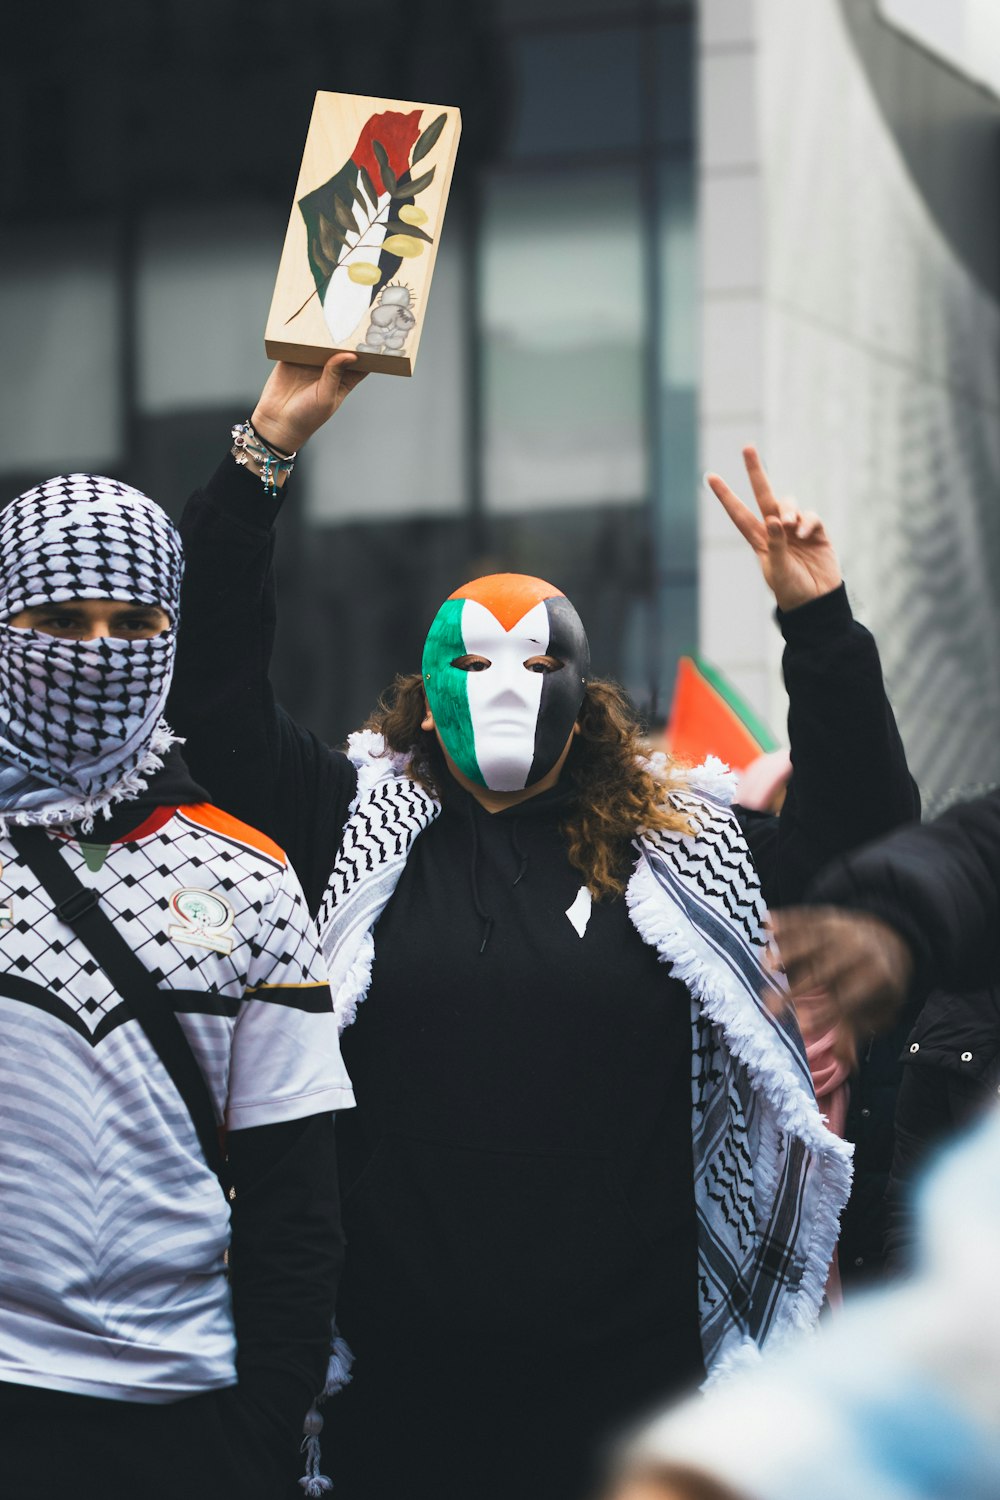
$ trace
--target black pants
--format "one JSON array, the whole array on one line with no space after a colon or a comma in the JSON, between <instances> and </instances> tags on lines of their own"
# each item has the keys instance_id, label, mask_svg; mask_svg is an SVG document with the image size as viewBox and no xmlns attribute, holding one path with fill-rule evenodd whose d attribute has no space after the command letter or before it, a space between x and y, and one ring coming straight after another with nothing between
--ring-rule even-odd
<instances>
[{"instance_id":1,"label":"black pants","mask_svg":"<svg viewBox=\"0 0 1000 1500\"><path fill-rule=\"evenodd\" d=\"M0 1494L7 1500L143 1500L276 1500L285 1489L273 1470L273 1444L242 1405L235 1389L216 1391L160 1405L99 1399L0 1382Z\"/></svg>"},{"instance_id":2,"label":"black pants","mask_svg":"<svg viewBox=\"0 0 1000 1500\"><path fill-rule=\"evenodd\" d=\"M429 1334L403 1347L374 1351L371 1361L358 1357L353 1382L323 1405L323 1470L335 1482L333 1500L593 1500L604 1491L604 1468L620 1438L679 1391L677 1375L670 1379L671 1351L658 1336L625 1348L573 1352L540 1351L528 1336L520 1350L496 1350L494 1358L479 1348L439 1347Z\"/></svg>"}]
</instances>

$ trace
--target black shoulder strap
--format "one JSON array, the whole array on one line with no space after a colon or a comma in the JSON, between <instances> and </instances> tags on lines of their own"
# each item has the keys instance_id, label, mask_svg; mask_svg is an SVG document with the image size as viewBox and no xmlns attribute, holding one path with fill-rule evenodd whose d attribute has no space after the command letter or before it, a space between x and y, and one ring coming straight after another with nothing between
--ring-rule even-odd
<instances>
[{"instance_id":1,"label":"black shoulder strap","mask_svg":"<svg viewBox=\"0 0 1000 1500\"><path fill-rule=\"evenodd\" d=\"M226 1190L225 1170L214 1108L204 1076L166 994L157 987L151 975L100 907L97 891L82 884L59 851L56 841L39 827L10 827L7 834L20 856L52 898L56 913L87 947L143 1029L191 1115L206 1160Z\"/></svg>"}]
</instances>

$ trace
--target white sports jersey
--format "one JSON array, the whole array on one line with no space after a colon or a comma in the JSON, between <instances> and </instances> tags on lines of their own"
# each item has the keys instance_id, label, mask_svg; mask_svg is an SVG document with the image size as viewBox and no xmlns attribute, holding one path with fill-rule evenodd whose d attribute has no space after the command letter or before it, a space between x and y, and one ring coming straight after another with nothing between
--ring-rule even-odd
<instances>
[{"instance_id":1,"label":"white sports jersey","mask_svg":"<svg viewBox=\"0 0 1000 1500\"><path fill-rule=\"evenodd\" d=\"M85 946L54 914L51 899L3 838L0 877L0 1380L111 1398L156 1402L235 1383L235 1341L224 1259L229 1239L229 1205L203 1155L189 1113L149 1041ZM106 847L65 841L60 850L83 883L98 890L102 904L176 1012L205 1076L221 1123L238 1130L352 1106L354 1097L340 1055L330 997L301 888L280 850L261 835L208 805L160 809L126 840Z\"/></svg>"}]
</instances>

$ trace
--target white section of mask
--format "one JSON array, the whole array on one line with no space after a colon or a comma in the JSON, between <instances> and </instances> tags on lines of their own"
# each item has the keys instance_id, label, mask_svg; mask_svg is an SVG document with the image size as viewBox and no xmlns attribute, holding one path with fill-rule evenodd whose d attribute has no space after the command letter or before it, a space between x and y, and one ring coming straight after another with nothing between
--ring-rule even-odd
<instances>
[{"instance_id":1,"label":"white section of mask","mask_svg":"<svg viewBox=\"0 0 1000 1500\"><path fill-rule=\"evenodd\" d=\"M490 667L468 673L468 698L477 762L487 787L497 791L515 791L525 787L535 753L535 740L544 676L523 666L526 659L547 653L549 642L549 620L544 600L533 607L507 632L491 612L475 600L464 601L461 626L466 653L488 658Z\"/></svg>"},{"instance_id":2,"label":"white section of mask","mask_svg":"<svg viewBox=\"0 0 1000 1500\"><path fill-rule=\"evenodd\" d=\"M580 937L584 936L592 911L592 896L590 890L585 886L581 886L573 902L565 914Z\"/></svg>"}]
</instances>

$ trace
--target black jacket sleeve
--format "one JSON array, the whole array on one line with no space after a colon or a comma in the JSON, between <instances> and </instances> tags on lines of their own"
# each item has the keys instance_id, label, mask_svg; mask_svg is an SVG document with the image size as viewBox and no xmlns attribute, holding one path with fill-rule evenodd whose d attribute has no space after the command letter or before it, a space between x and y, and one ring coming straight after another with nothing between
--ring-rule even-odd
<instances>
[{"instance_id":1,"label":"black jacket sleeve","mask_svg":"<svg viewBox=\"0 0 1000 1500\"><path fill-rule=\"evenodd\" d=\"M276 704L269 678L276 614L273 555L277 501L266 494L259 480L227 456L207 485L189 499L179 526L186 551L178 648L173 685L167 711L172 726L186 739L185 757L196 779L207 787L217 805L272 837L288 853L313 912L318 907L356 784L355 772L347 758L298 725Z\"/></svg>"},{"instance_id":2,"label":"black jacket sleeve","mask_svg":"<svg viewBox=\"0 0 1000 1500\"><path fill-rule=\"evenodd\" d=\"M854 618L843 586L791 612L776 611L785 642L782 665L789 702L788 731L793 772L779 817L737 810L770 906L788 906L802 901L809 883L831 859L919 817L919 797L885 691L877 646L869 631Z\"/></svg>"},{"instance_id":3,"label":"black jacket sleeve","mask_svg":"<svg viewBox=\"0 0 1000 1500\"><path fill-rule=\"evenodd\" d=\"M230 1133L227 1144L230 1173L234 1189L229 1267L237 1345L237 1374L240 1399L272 1435L275 1452L291 1463L301 1439L303 1418L324 1382L336 1290L345 1250L340 1221L333 1116L329 1113Z\"/></svg>"},{"instance_id":4,"label":"black jacket sleeve","mask_svg":"<svg viewBox=\"0 0 1000 1500\"><path fill-rule=\"evenodd\" d=\"M834 862L811 887L810 899L867 912L889 923L908 941L918 967L914 987L920 993L935 985L956 990L971 989L996 981L1000 974L1000 789L955 807L930 824L899 830L887 839Z\"/></svg>"}]
</instances>

